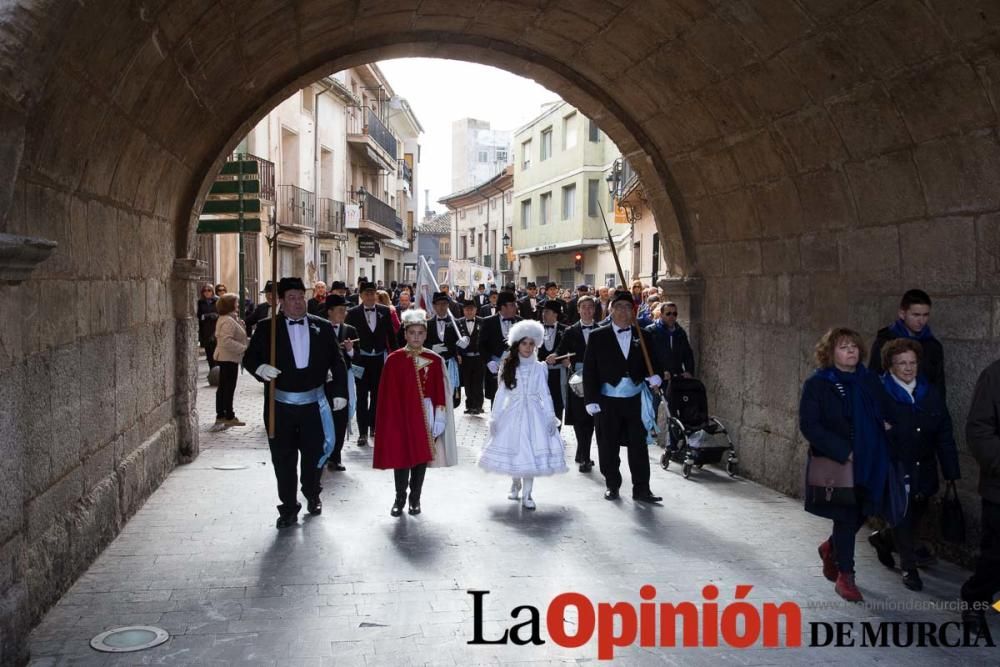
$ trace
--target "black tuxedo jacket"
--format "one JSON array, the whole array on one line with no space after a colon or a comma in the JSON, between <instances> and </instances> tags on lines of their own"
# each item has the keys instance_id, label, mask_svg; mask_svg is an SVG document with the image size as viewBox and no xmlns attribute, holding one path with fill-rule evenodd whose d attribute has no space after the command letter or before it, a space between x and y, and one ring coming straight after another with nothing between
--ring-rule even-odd
<instances>
[{"instance_id":1,"label":"black tuxedo jacket","mask_svg":"<svg viewBox=\"0 0 1000 667\"><path fill-rule=\"evenodd\" d=\"M346 339L357 340L359 337L356 328L346 322L340 326L336 338L341 345L341 350L346 364L349 369L353 361L351 356L350 358L343 349L342 344ZM355 354L357 354L357 348L355 348ZM338 327L334 327L336 331ZM355 343L357 346L359 343Z\"/></svg>"},{"instance_id":2,"label":"black tuxedo jacket","mask_svg":"<svg viewBox=\"0 0 1000 667\"><path fill-rule=\"evenodd\" d=\"M470 335L468 328L467 320L464 317L458 320L459 329L463 336L468 336L470 339L470 343L464 350L468 352L479 353L479 347L482 329L483 318L475 317L475 328Z\"/></svg>"},{"instance_id":3,"label":"black tuxedo jacket","mask_svg":"<svg viewBox=\"0 0 1000 667\"><path fill-rule=\"evenodd\" d=\"M307 391L327 384L328 373L333 377L328 393L330 397L348 398L346 373L347 369L333 326L328 320L307 314L304 324L309 330L310 342L309 360L307 368L297 369L284 315L279 313L276 325L276 360L274 364L281 372L276 381L276 389L293 392ZM270 364L270 317L258 323L243 358L243 367L253 374L261 364ZM265 383L265 396L269 391L270 383ZM260 382L265 381L254 375Z\"/></svg>"},{"instance_id":4,"label":"black tuxedo jacket","mask_svg":"<svg viewBox=\"0 0 1000 667\"><path fill-rule=\"evenodd\" d=\"M532 309L530 296L518 300L519 315L521 319L529 319L540 320L540 313L541 303L544 301L540 298L535 298L536 304Z\"/></svg>"},{"instance_id":5,"label":"black tuxedo jacket","mask_svg":"<svg viewBox=\"0 0 1000 667\"><path fill-rule=\"evenodd\" d=\"M436 312L433 317L427 321L427 335L424 344L425 349L432 350L434 345L443 344L447 347L447 351L443 353L439 353L441 357L447 360L455 357L457 348L456 344L459 337L449 317L445 325L445 332L443 340L438 337L437 317Z\"/></svg>"},{"instance_id":6,"label":"black tuxedo jacket","mask_svg":"<svg viewBox=\"0 0 1000 667\"><path fill-rule=\"evenodd\" d=\"M507 348L506 340L503 334L501 323L501 316L498 314L491 317L483 318L480 324L481 329L479 343L479 348L480 352L484 358L484 364L489 362L494 357L501 356ZM515 322L522 318L514 317Z\"/></svg>"},{"instance_id":7,"label":"black tuxedo jacket","mask_svg":"<svg viewBox=\"0 0 1000 667\"><path fill-rule=\"evenodd\" d=\"M565 325L556 323L555 335L552 346L551 348L546 347L543 340L542 345L539 346L537 352L539 361L544 361L549 354L554 354L559 348L564 338L567 327ZM559 365L550 368L558 369Z\"/></svg>"},{"instance_id":8,"label":"black tuxedo jacket","mask_svg":"<svg viewBox=\"0 0 1000 667\"><path fill-rule=\"evenodd\" d=\"M623 356L618 342L614 322L591 331L585 353L583 375L585 400L587 404L601 402L601 386L605 383L615 385L627 374L635 383L641 383L649 374L645 364L638 338L639 333L636 326L632 326L631 344L627 361ZM662 370L655 355L650 354L653 367L653 374L662 375ZM647 348L652 345L648 335L644 335Z\"/></svg>"},{"instance_id":9,"label":"black tuxedo jacket","mask_svg":"<svg viewBox=\"0 0 1000 667\"><path fill-rule=\"evenodd\" d=\"M479 317L484 318L490 317L497 314L498 308L488 303L479 308Z\"/></svg>"},{"instance_id":10,"label":"black tuxedo jacket","mask_svg":"<svg viewBox=\"0 0 1000 667\"><path fill-rule=\"evenodd\" d=\"M582 325L579 321L567 328L557 349L557 355L561 356L568 353L573 353L574 355L570 360L573 367L577 363L584 363L587 345L583 332ZM590 331L592 335L597 328L596 324Z\"/></svg>"},{"instance_id":11,"label":"black tuxedo jacket","mask_svg":"<svg viewBox=\"0 0 1000 667\"><path fill-rule=\"evenodd\" d=\"M388 307L376 303L376 327L374 333L369 327L366 319L363 305L356 306L349 309L344 322L355 328L360 339L359 347L366 351L392 351L398 347L398 341L392 326L391 316ZM358 346L354 347L357 355Z\"/></svg>"},{"instance_id":12,"label":"black tuxedo jacket","mask_svg":"<svg viewBox=\"0 0 1000 667\"><path fill-rule=\"evenodd\" d=\"M270 317L272 313L269 305L266 301L255 306L253 310L245 320L245 323L248 335L252 335L255 326L260 322Z\"/></svg>"},{"instance_id":13,"label":"black tuxedo jacket","mask_svg":"<svg viewBox=\"0 0 1000 667\"><path fill-rule=\"evenodd\" d=\"M488 293L476 293L474 300L476 304L480 308L485 305L489 302L489 297Z\"/></svg>"}]
</instances>

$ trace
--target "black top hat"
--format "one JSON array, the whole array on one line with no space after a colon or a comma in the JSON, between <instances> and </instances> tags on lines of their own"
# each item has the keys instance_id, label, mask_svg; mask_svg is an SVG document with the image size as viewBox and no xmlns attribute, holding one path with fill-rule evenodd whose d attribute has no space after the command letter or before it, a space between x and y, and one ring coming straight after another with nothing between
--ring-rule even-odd
<instances>
[{"instance_id":1,"label":"black top hat","mask_svg":"<svg viewBox=\"0 0 1000 667\"><path fill-rule=\"evenodd\" d=\"M301 278L297 277L282 277L278 283L278 293L279 297L283 297L286 292L290 290L300 290L304 292L306 288Z\"/></svg>"},{"instance_id":2,"label":"black top hat","mask_svg":"<svg viewBox=\"0 0 1000 667\"><path fill-rule=\"evenodd\" d=\"M346 300L343 296L336 294L328 294L325 300L325 306L328 311L336 307L341 306L346 306L347 304Z\"/></svg>"},{"instance_id":3,"label":"black top hat","mask_svg":"<svg viewBox=\"0 0 1000 667\"><path fill-rule=\"evenodd\" d=\"M589 292L589 286L586 284L581 284L576 287L577 292Z\"/></svg>"},{"instance_id":4,"label":"black top hat","mask_svg":"<svg viewBox=\"0 0 1000 667\"><path fill-rule=\"evenodd\" d=\"M347 289L346 285L343 281L337 280L332 282L329 289L334 290L340 289L341 290L345 290Z\"/></svg>"},{"instance_id":5,"label":"black top hat","mask_svg":"<svg viewBox=\"0 0 1000 667\"><path fill-rule=\"evenodd\" d=\"M526 289L533 289L537 288L536 284L533 282L527 282L526 287Z\"/></svg>"},{"instance_id":6,"label":"black top hat","mask_svg":"<svg viewBox=\"0 0 1000 667\"><path fill-rule=\"evenodd\" d=\"M558 288L558 284L554 281L550 281L545 284L545 289L548 289L552 287Z\"/></svg>"},{"instance_id":7,"label":"black top hat","mask_svg":"<svg viewBox=\"0 0 1000 667\"><path fill-rule=\"evenodd\" d=\"M611 300L611 305L619 301L627 301L631 304L634 303L632 294L628 291L624 290L616 290Z\"/></svg>"},{"instance_id":8,"label":"black top hat","mask_svg":"<svg viewBox=\"0 0 1000 667\"><path fill-rule=\"evenodd\" d=\"M449 296L443 292L434 292L432 296L432 304L435 304L439 302L449 302L451 301Z\"/></svg>"},{"instance_id":9,"label":"black top hat","mask_svg":"<svg viewBox=\"0 0 1000 667\"><path fill-rule=\"evenodd\" d=\"M478 285L478 289L485 289L485 284L481 283Z\"/></svg>"},{"instance_id":10,"label":"black top hat","mask_svg":"<svg viewBox=\"0 0 1000 667\"><path fill-rule=\"evenodd\" d=\"M267 293L272 291L273 286L273 282L270 280L268 280L261 291L262 294Z\"/></svg>"},{"instance_id":11,"label":"black top hat","mask_svg":"<svg viewBox=\"0 0 1000 667\"><path fill-rule=\"evenodd\" d=\"M555 312L558 315L562 315L563 305L561 301L557 299L548 299L542 304L542 308Z\"/></svg>"},{"instance_id":12,"label":"black top hat","mask_svg":"<svg viewBox=\"0 0 1000 667\"><path fill-rule=\"evenodd\" d=\"M502 306L508 303L516 303L516 295L512 292L508 291L500 292L497 298L496 305L498 307Z\"/></svg>"},{"instance_id":13,"label":"black top hat","mask_svg":"<svg viewBox=\"0 0 1000 667\"><path fill-rule=\"evenodd\" d=\"M359 292L363 292L371 290L371 291L375 291L377 289L376 284L368 281L360 282L359 288Z\"/></svg>"},{"instance_id":14,"label":"black top hat","mask_svg":"<svg viewBox=\"0 0 1000 667\"><path fill-rule=\"evenodd\" d=\"M465 299L461 301L462 308L470 307L477 308L477 304L474 300L470 299Z\"/></svg>"}]
</instances>

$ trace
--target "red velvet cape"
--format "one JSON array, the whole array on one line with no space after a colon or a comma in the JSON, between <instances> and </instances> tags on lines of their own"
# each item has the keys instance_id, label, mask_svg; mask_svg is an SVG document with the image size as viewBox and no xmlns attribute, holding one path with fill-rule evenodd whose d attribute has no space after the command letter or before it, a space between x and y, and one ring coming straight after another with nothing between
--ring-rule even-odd
<instances>
[{"instance_id":1,"label":"red velvet cape","mask_svg":"<svg viewBox=\"0 0 1000 667\"><path fill-rule=\"evenodd\" d=\"M379 469L409 468L433 460L433 450L429 425L426 421L423 406L423 398L429 398L435 409L445 406L444 366L440 357L425 350L418 356L431 362L418 372L412 356L404 348L392 352L387 358L380 378L376 416L373 467Z\"/></svg>"}]
</instances>

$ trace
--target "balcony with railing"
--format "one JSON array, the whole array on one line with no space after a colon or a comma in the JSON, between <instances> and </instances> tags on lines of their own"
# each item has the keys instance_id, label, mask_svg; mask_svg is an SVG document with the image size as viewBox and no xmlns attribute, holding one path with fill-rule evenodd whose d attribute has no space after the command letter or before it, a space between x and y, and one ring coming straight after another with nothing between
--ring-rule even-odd
<instances>
[{"instance_id":1,"label":"balcony with railing","mask_svg":"<svg viewBox=\"0 0 1000 667\"><path fill-rule=\"evenodd\" d=\"M355 107L348 108L347 137L348 143L362 157L366 159L379 169L391 172L397 171L397 138L373 110Z\"/></svg>"},{"instance_id":2,"label":"balcony with railing","mask_svg":"<svg viewBox=\"0 0 1000 667\"><path fill-rule=\"evenodd\" d=\"M285 226L314 229L316 221L316 198L314 193L292 185L276 185L277 203L276 212L278 224Z\"/></svg>"},{"instance_id":3,"label":"balcony with railing","mask_svg":"<svg viewBox=\"0 0 1000 667\"><path fill-rule=\"evenodd\" d=\"M345 231L345 206L344 202L328 198L319 198L318 203L318 231L319 235L334 236L344 235Z\"/></svg>"},{"instance_id":4,"label":"balcony with railing","mask_svg":"<svg viewBox=\"0 0 1000 667\"><path fill-rule=\"evenodd\" d=\"M399 164L398 176L408 183L412 193L413 183L413 168L405 161L400 159Z\"/></svg>"},{"instance_id":5,"label":"balcony with railing","mask_svg":"<svg viewBox=\"0 0 1000 667\"><path fill-rule=\"evenodd\" d=\"M394 208L371 194L367 194L364 198L362 204L362 212L360 224L360 229L383 238L399 238L403 233L403 223Z\"/></svg>"},{"instance_id":6,"label":"balcony with railing","mask_svg":"<svg viewBox=\"0 0 1000 667\"><path fill-rule=\"evenodd\" d=\"M242 161L255 161L258 165L258 170L257 177L260 183L260 190L259 197L262 201L275 202L276 191L275 190L275 163L255 155L246 153L236 153L228 156L227 162Z\"/></svg>"}]
</instances>

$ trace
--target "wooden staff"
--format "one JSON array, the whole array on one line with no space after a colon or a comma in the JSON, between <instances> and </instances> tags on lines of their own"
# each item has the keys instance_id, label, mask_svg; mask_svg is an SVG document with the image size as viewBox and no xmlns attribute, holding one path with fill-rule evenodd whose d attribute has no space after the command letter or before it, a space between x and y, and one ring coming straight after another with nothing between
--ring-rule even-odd
<instances>
[{"instance_id":1,"label":"wooden staff","mask_svg":"<svg viewBox=\"0 0 1000 667\"><path fill-rule=\"evenodd\" d=\"M620 261L603 208L599 200L597 203L600 211L607 235L608 240L620 279L623 286L627 285L622 267ZM650 358L649 354L641 329L635 321L636 316L633 307L633 319L636 329L643 357L647 371L647 377L654 375L653 367Z\"/></svg>"},{"instance_id":2,"label":"wooden staff","mask_svg":"<svg viewBox=\"0 0 1000 667\"><path fill-rule=\"evenodd\" d=\"M271 252L271 278L272 286L271 290L272 298L270 325L270 351L269 364L276 369L276 341L278 292L277 287L278 280L277 273L277 240L278 230L275 213L272 209L271 218L272 233L268 240ZM268 437L272 440L275 436L275 403L276 379L272 379L269 383L268 414Z\"/></svg>"}]
</instances>

